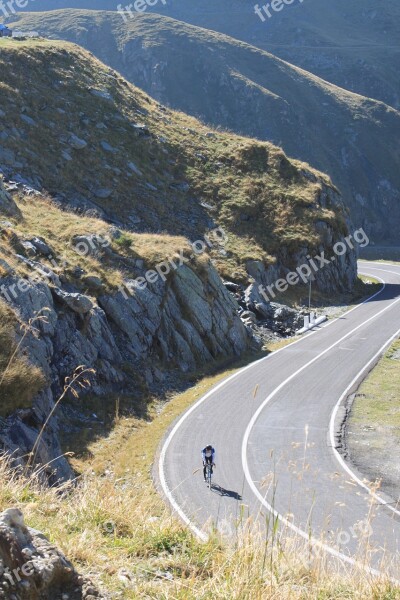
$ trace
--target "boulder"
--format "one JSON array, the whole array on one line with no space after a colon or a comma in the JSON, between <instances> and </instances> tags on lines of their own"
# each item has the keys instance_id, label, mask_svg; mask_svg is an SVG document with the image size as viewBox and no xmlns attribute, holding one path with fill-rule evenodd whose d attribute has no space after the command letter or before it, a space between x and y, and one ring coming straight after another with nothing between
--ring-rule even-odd
<instances>
[{"instance_id":1,"label":"boulder","mask_svg":"<svg viewBox=\"0 0 400 600\"><path fill-rule=\"evenodd\" d=\"M23 122L31 126L37 126L37 124L35 120L27 115L23 114L21 114L20 117Z\"/></svg>"},{"instance_id":2,"label":"boulder","mask_svg":"<svg viewBox=\"0 0 400 600\"><path fill-rule=\"evenodd\" d=\"M0 514L0 600L53 600L64 598L71 600L105 598L94 586L92 582L79 575L71 563L60 550L41 533L25 525L23 513L17 508L10 508Z\"/></svg>"},{"instance_id":3,"label":"boulder","mask_svg":"<svg viewBox=\"0 0 400 600\"><path fill-rule=\"evenodd\" d=\"M136 164L131 161L128 164L128 168L132 171L137 175L141 177L143 174L140 169L136 166Z\"/></svg>"},{"instance_id":4,"label":"boulder","mask_svg":"<svg viewBox=\"0 0 400 600\"><path fill-rule=\"evenodd\" d=\"M87 142L74 134L71 134L70 138L69 139L69 144L73 149L80 150L86 147L87 146Z\"/></svg>"},{"instance_id":5,"label":"boulder","mask_svg":"<svg viewBox=\"0 0 400 600\"><path fill-rule=\"evenodd\" d=\"M49 245L45 242L44 238L40 237L34 237L29 240L29 241L34 247L36 250L36 252L44 256L49 256L53 254L53 252Z\"/></svg>"},{"instance_id":6,"label":"boulder","mask_svg":"<svg viewBox=\"0 0 400 600\"><path fill-rule=\"evenodd\" d=\"M91 95L98 97L110 102L113 102L113 98L111 94L108 92L104 90L100 90L93 88L90 91Z\"/></svg>"},{"instance_id":7,"label":"boulder","mask_svg":"<svg viewBox=\"0 0 400 600\"><path fill-rule=\"evenodd\" d=\"M34 272L31 277L40 279L44 281L48 281L52 282L55 286L61 286L61 281L57 274L48 267L37 261L34 261L21 255L16 254L16 258L30 267Z\"/></svg>"},{"instance_id":8,"label":"boulder","mask_svg":"<svg viewBox=\"0 0 400 600\"><path fill-rule=\"evenodd\" d=\"M66 305L74 312L83 315L87 313L93 308L93 304L92 300L88 297L82 294L78 293L70 293L60 289L61 288L53 288L53 293L57 298L60 301Z\"/></svg>"},{"instance_id":9,"label":"boulder","mask_svg":"<svg viewBox=\"0 0 400 600\"><path fill-rule=\"evenodd\" d=\"M148 137L150 136L150 132L147 126L143 124L139 124L133 123L132 126L136 134L140 137Z\"/></svg>"},{"instance_id":10,"label":"boulder","mask_svg":"<svg viewBox=\"0 0 400 600\"><path fill-rule=\"evenodd\" d=\"M65 149L61 154L62 158L68 162L72 161L72 157Z\"/></svg>"},{"instance_id":11,"label":"boulder","mask_svg":"<svg viewBox=\"0 0 400 600\"><path fill-rule=\"evenodd\" d=\"M242 320L246 320L250 321L254 323L257 321L257 318L255 313L251 311L243 311L240 316Z\"/></svg>"},{"instance_id":12,"label":"boulder","mask_svg":"<svg viewBox=\"0 0 400 600\"><path fill-rule=\"evenodd\" d=\"M95 190L95 196L100 199L106 199L110 197L112 193L113 190L108 188L99 188Z\"/></svg>"},{"instance_id":13,"label":"boulder","mask_svg":"<svg viewBox=\"0 0 400 600\"><path fill-rule=\"evenodd\" d=\"M117 152L117 149L113 147L107 142L103 140L102 142L101 140L101 145L102 149L106 151L106 152L115 153Z\"/></svg>"},{"instance_id":14,"label":"boulder","mask_svg":"<svg viewBox=\"0 0 400 600\"><path fill-rule=\"evenodd\" d=\"M32 257L36 256L37 252L35 247L30 241L26 240L21 240L20 243L23 247L25 252L28 256Z\"/></svg>"},{"instance_id":15,"label":"boulder","mask_svg":"<svg viewBox=\"0 0 400 600\"><path fill-rule=\"evenodd\" d=\"M115 240L119 239L122 235L122 231L115 226L113 225L111 226L110 226L108 231L111 238Z\"/></svg>"},{"instance_id":16,"label":"boulder","mask_svg":"<svg viewBox=\"0 0 400 600\"><path fill-rule=\"evenodd\" d=\"M260 293L260 283L254 282L249 285L244 292L243 300L245 305L248 310L254 310L257 304L263 304L264 300Z\"/></svg>"},{"instance_id":17,"label":"boulder","mask_svg":"<svg viewBox=\"0 0 400 600\"><path fill-rule=\"evenodd\" d=\"M19 218L21 217L21 213L11 196L6 190L4 186L2 178L0 176L0 214L4 214L8 216Z\"/></svg>"},{"instance_id":18,"label":"boulder","mask_svg":"<svg viewBox=\"0 0 400 600\"><path fill-rule=\"evenodd\" d=\"M132 213L128 218L129 220L132 225L136 225L142 222L142 219L137 215Z\"/></svg>"},{"instance_id":19,"label":"boulder","mask_svg":"<svg viewBox=\"0 0 400 600\"><path fill-rule=\"evenodd\" d=\"M84 280L85 284L90 288L94 289L95 290L99 290L103 289L103 283L101 279L99 277L95 276L86 276Z\"/></svg>"},{"instance_id":20,"label":"boulder","mask_svg":"<svg viewBox=\"0 0 400 600\"><path fill-rule=\"evenodd\" d=\"M12 274L15 272L14 270L5 260L0 258L0 268L8 274Z\"/></svg>"}]
</instances>

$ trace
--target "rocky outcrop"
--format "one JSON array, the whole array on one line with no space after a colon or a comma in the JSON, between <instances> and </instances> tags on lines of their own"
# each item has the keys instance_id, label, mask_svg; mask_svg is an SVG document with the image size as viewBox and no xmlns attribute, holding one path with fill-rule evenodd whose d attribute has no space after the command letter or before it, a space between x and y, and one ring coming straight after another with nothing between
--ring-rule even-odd
<instances>
[{"instance_id":1,"label":"rocky outcrop","mask_svg":"<svg viewBox=\"0 0 400 600\"><path fill-rule=\"evenodd\" d=\"M0 176L0 213L5 215L19 218L21 215L19 210L17 206L11 196L6 190L4 186L2 178Z\"/></svg>"},{"instance_id":2,"label":"rocky outcrop","mask_svg":"<svg viewBox=\"0 0 400 600\"><path fill-rule=\"evenodd\" d=\"M22 512L18 509L12 508L0 514L0 600L94 600L98 598L105 598L93 585L90 581L79 575L69 560L39 532L26 526Z\"/></svg>"},{"instance_id":3,"label":"rocky outcrop","mask_svg":"<svg viewBox=\"0 0 400 600\"><path fill-rule=\"evenodd\" d=\"M71 283L67 292L50 281L36 281L20 280L13 274L2 279L2 296L18 315L23 327L31 323L31 329L23 341L22 350L33 364L41 369L49 385L34 401L32 408L21 410L0 422L0 445L17 455L25 455L31 450L38 433L58 396L62 392L65 378L70 376L80 364L96 370L91 377L91 393L100 396L110 393L133 394L140 380L152 391L161 391L162 371L182 373L192 371L221 357L239 356L251 346L251 335L238 316L238 305L226 289L214 268L210 263L200 269L195 264L183 265L171 274L165 281L161 278L144 288L135 286L135 281L127 279L118 291L93 297L89 297L72 289ZM47 467L48 476L53 481L71 476L71 472L59 446L57 418L53 418L46 428L38 450L37 459Z\"/></svg>"}]
</instances>

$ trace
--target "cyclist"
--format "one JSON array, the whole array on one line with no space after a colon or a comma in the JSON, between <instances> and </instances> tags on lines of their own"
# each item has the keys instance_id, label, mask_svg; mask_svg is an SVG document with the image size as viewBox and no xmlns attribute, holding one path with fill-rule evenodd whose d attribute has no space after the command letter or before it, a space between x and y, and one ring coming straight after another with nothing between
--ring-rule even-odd
<instances>
[{"instance_id":1,"label":"cyclist","mask_svg":"<svg viewBox=\"0 0 400 600\"><path fill-rule=\"evenodd\" d=\"M213 472L213 467L215 467L215 457L216 455L215 450L211 444L209 444L201 451L203 463L203 471L204 481L208 481L206 479L206 465L209 464L211 465L211 475Z\"/></svg>"}]
</instances>

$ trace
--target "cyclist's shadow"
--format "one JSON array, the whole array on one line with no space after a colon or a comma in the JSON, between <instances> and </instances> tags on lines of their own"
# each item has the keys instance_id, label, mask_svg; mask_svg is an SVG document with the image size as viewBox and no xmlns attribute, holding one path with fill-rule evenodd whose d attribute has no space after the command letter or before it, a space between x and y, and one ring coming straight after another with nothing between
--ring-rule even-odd
<instances>
[{"instance_id":1,"label":"cyclist's shadow","mask_svg":"<svg viewBox=\"0 0 400 600\"><path fill-rule=\"evenodd\" d=\"M218 484L214 483L212 483L211 490L217 493L221 496L229 497L234 499L237 500L242 500L242 496L238 493L234 491L225 489Z\"/></svg>"}]
</instances>

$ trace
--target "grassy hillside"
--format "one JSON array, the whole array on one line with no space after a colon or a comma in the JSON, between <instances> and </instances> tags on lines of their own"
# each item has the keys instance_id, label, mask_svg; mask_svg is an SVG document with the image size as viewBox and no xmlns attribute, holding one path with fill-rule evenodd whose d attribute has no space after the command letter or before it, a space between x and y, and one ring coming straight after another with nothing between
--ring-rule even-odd
<instances>
[{"instance_id":1,"label":"grassy hillside","mask_svg":"<svg viewBox=\"0 0 400 600\"><path fill-rule=\"evenodd\" d=\"M282 151L270 144L247 139L225 132L214 133L194 119L166 109L80 48L63 42L41 41L18 42L2 40L0 44L2 145L0 151L0 164L9 177L21 176L52 194L60 205L99 216L140 232L178 234L198 241L217 224L223 227L228 238L224 254L216 253L215 260L223 274L238 279L246 278L245 265L247 258L260 259L269 264L283 247L291 254L300 246L315 246L321 241L315 223L325 219L338 233L346 230L340 203L327 177L309 169L305 164L289 160Z\"/></svg>"},{"instance_id":2,"label":"grassy hillside","mask_svg":"<svg viewBox=\"0 0 400 600\"><path fill-rule=\"evenodd\" d=\"M287 154L309 163L330 175L343 194L346 203L350 208L355 225L365 227L374 239L396 240L400 213L400 172L398 163L399 147L400 114L388 106L348 92L286 63L272 55L228 37L163 17L144 14L131 19L126 24L117 13L90 11L59 11L25 16L16 25L29 29L36 29L48 35L75 41L92 51L95 55L162 102L211 123L249 136L268 140L282 147ZM386 220L389 210L393 219Z\"/></svg>"},{"instance_id":3,"label":"grassy hillside","mask_svg":"<svg viewBox=\"0 0 400 600\"><path fill-rule=\"evenodd\" d=\"M166 4L159 2L152 8L147 7L147 12L157 12L196 25L224 33L268 51L337 85L368 97L373 97L399 109L400 103L400 90L398 74L400 59L399 31L400 7L397 0L385 0L384 5L373 0L309 0L303 3L296 1L263 22L254 13L254 3L243 0L221 0L217 2L204 2L200 0L169 0ZM53 10L68 7L98 10L116 10L116 4L111 0L37 0L29 5L29 11ZM259 2L260 7L266 3Z\"/></svg>"},{"instance_id":4,"label":"grassy hillside","mask_svg":"<svg viewBox=\"0 0 400 600\"><path fill-rule=\"evenodd\" d=\"M302 3L296 0L278 12L272 12L272 17L263 22L254 13L254 3L241 0L226 0L206 4L197 0L169 0L166 6L157 6L154 11L200 26L222 32L266 50L341 87L362 95L380 100L396 108L400 108L400 83L397 75L400 65L400 4L395 0L385 0L384 5L374 0L309 0ZM79 7L84 8L116 10L110 2L97 3L87 0L85 4L80 3ZM46 3L48 8L60 8L60 3L54 1ZM72 2L63 0L64 6L72 6ZM258 2L261 7L266 2Z\"/></svg>"}]
</instances>

